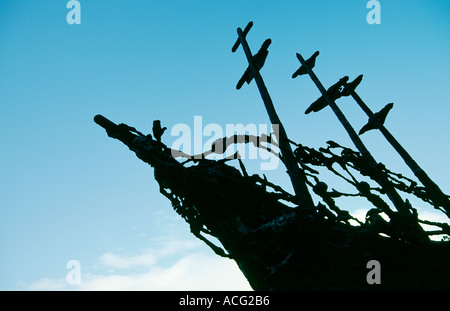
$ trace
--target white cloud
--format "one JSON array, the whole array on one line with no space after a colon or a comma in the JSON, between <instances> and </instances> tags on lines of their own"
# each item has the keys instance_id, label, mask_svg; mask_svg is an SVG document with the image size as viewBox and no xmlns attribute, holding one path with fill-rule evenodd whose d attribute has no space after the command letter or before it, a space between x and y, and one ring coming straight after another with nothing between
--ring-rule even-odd
<instances>
[{"instance_id":1,"label":"white cloud","mask_svg":"<svg viewBox=\"0 0 450 311\"><path fill-rule=\"evenodd\" d=\"M152 248L144 250L138 254L128 255L112 252L106 252L98 258L97 264L92 267L85 267L81 262L81 285L68 285L65 274L58 279L44 278L22 287L27 290L85 290L90 291L103 290L107 291L120 290L187 290L191 291L202 290L252 290L250 286L234 261L216 256L201 241L191 240L178 240L165 237L153 239L154 244ZM428 220L446 222L445 216L433 210L420 213L421 217ZM363 222L367 209L357 209L352 214Z\"/></svg>"},{"instance_id":2,"label":"white cloud","mask_svg":"<svg viewBox=\"0 0 450 311\"><path fill-rule=\"evenodd\" d=\"M418 211L419 215L419 218L425 220L431 221L434 222L449 223L449 219L441 212L436 210L420 210Z\"/></svg>"},{"instance_id":3,"label":"white cloud","mask_svg":"<svg viewBox=\"0 0 450 311\"><path fill-rule=\"evenodd\" d=\"M449 219L441 212L434 210L428 210L424 211L419 211L419 218L423 220L440 223L445 223L449 224ZM429 225L422 224L422 227L427 231L441 230L438 227ZM436 235L431 237L432 240L440 241L444 236L445 235Z\"/></svg>"},{"instance_id":4,"label":"white cloud","mask_svg":"<svg viewBox=\"0 0 450 311\"><path fill-rule=\"evenodd\" d=\"M81 262L81 285L71 285L66 282L65 276L58 279L43 278L24 288L28 290L82 290L91 291L102 290L106 291L121 290L187 290L191 291L202 290L252 290L250 286L234 261L200 250L201 243L188 241L170 241L159 247L143 252L138 255L129 256L116 254L112 252L108 252L99 257L99 263L94 271L110 271L112 272L85 273ZM172 263L168 264L171 259Z\"/></svg>"},{"instance_id":5,"label":"white cloud","mask_svg":"<svg viewBox=\"0 0 450 311\"><path fill-rule=\"evenodd\" d=\"M77 289L90 291L97 290L169 290L188 290L192 291L199 290L252 290L247 281L233 261L221 258L214 255L208 255L201 253L195 253L183 257L172 265L165 268L155 265L151 267L144 273L127 275L123 274L95 275L86 275Z\"/></svg>"},{"instance_id":6,"label":"white cloud","mask_svg":"<svg viewBox=\"0 0 450 311\"><path fill-rule=\"evenodd\" d=\"M368 210L369 209L358 209L353 212L351 212L351 215L360 221L364 223L365 221L365 217Z\"/></svg>"},{"instance_id":7,"label":"white cloud","mask_svg":"<svg viewBox=\"0 0 450 311\"><path fill-rule=\"evenodd\" d=\"M102 255L100 259L101 264L107 267L121 269L129 269L135 267L149 266L153 265L156 261L156 256L150 253L130 257L126 257L120 256L109 252Z\"/></svg>"},{"instance_id":8,"label":"white cloud","mask_svg":"<svg viewBox=\"0 0 450 311\"><path fill-rule=\"evenodd\" d=\"M66 289L68 285L65 278L55 279L47 278L43 278L27 286L27 285L24 286L26 290L37 291L53 290L54 291L61 290L65 290Z\"/></svg>"}]
</instances>

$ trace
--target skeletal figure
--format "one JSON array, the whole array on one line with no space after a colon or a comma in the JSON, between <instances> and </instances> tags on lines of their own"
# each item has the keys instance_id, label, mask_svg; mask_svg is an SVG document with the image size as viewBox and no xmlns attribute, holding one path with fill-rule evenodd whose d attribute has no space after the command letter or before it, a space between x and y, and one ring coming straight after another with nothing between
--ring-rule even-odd
<instances>
[{"instance_id":1,"label":"skeletal figure","mask_svg":"<svg viewBox=\"0 0 450 311\"><path fill-rule=\"evenodd\" d=\"M254 64L255 69L259 71L263 66L268 55L268 48L271 43L271 39L266 39L268 40L265 40L260 49L253 57L252 60L253 66ZM245 81L248 85L253 79L253 74L249 65L242 76L238 82L236 86L236 89L240 89L243 85Z\"/></svg>"},{"instance_id":2,"label":"skeletal figure","mask_svg":"<svg viewBox=\"0 0 450 311\"><path fill-rule=\"evenodd\" d=\"M319 54L319 51L317 51L307 60L306 61L306 65L311 69L313 69L315 67L315 63L316 59ZM302 65L292 76L292 78L296 78L298 76L307 74L307 70L306 70L305 66ZM299 54L297 52L297 58L299 58Z\"/></svg>"},{"instance_id":3,"label":"skeletal figure","mask_svg":"<svg viewBox=\"0 0 450 311\"><path fill-rule=\"evenodd\" d=\"M327 94L329 98L333 101L334 101L338 99L343 96L342 95L341 89L346 82L347 82L349 78L350 77L346 76L342 78L339 81L333 85L327 90ZM311 112L317 112L321 110L327 106L328 104L324 96L323 95L316 100L316 101L311 104L305 112L305 114L309 114Z\"/></svg>"},{"instance_id":4,"label":"skeletal figure","mask_svg":"<svg viewBox=\"0 0 450 311\"><path fill-rule=\"evenodd\" d=\"M366 132L370 130L377 129L384 124L386 118L388 113L393 107L393 103L389 103L383 108L378 112L369 117L369 120L367 124L363 126L359 132L359 136Z\"/></svg>"},{"instance_id":5,"label":"skeletal figure","mask_svg":"<svg viewBox=\"0 0 450 311\"><path fill-rule=\"evenodd\" d=\"M355 90L357 86L361 83L363 76L364 75L359 75L355 80L345 85L342 91L342 95L345 96L350 96Z\"/></svg>"},{"instance_id":6,"label":"skeletal figure","mask_svg":"<svg viewBox=\"0 0 450 311\"><path fill-rule=\"evenodd\" d=\"M155 120L153 121L153 125L152 132L153 130L153 135L157 141L161 142L161 138L163 134L167 128L168 127L163 127L162 129L161 125L160 120Z\"/></svg>"}]
</instances>

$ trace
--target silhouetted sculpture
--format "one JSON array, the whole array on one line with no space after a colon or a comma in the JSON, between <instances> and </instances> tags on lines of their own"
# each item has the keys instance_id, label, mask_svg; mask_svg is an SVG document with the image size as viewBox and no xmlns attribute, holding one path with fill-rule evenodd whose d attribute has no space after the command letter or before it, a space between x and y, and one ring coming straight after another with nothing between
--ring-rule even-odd
<instances>
[{"instance_id":1,"label":"silhouetted sculpture","mask_svg":"<svg viewBox=\"0 0 450 311\"><path fill-rule=\"evenodd\" d=\"M249 31L253 25L253 23L251 20L247 25L243 31L243 37L245 38ZM238 38L232 48L232 52L234 53L236 51L240 44L240 39Z\"/></svg>"},{"instance_id":2,"label":"silhouetted sculpture","mask_svg":"<svg viewBox=\"0 0 450 311\"><path fill-rule=\"evenodd\" d=\"M255 67L258 71L262 68L268 55L268 48L271 43L271 39L266 39L268 40L265 40L260 49L253 57L252 62ZM248 66L243 75L237 84L236 89L240 89L244 83L245 81L248 85L252 80L253 76L250 66Z\"/></svg>"},{"instance_id":3,"label":"silhouetted sculpture","mask_svg":"<svg viewBox=\"0 0 450 311\"><path fill-rule=\"evenodd\" d=\"M380 126L384 124L386 118L388 113L393 107L393 103L389 103L383 108L378 112L369 117L369 120L367 124L363 126L359 132L359 136L366 132L375 129L379 129Z\"/></svg>"},{"instance_id":4,"label":"silhouetted sculpture","mask_svg":"<svg viewBox=\"0 0 450 311\"><path fill-rule=\"evenodd\" d=\"M252 56L242 31L238 27L238 35L254 77L246 78L255 80L272 124L280 125L280 136L274 134L282 152L280 156L293 185L294 195L257 174L249 175L240 158L238 167L226 164L226 160L193 160L191 155L174 152L160 140L165 130L158 120L154 120L153 135L144 135L134 128L124 124L117 125L101 115L95 116L94 121L105 129L109 137L120 140L140 159L154 168L155 179L159 185L161 194L170 200L174 210L189 224L192 233L220 256L234 259L254 290L369 290L450 289L450 224L422 219L410 202L399 195L408 195L435 208L442 203L440 211L450 215L446 203L449 197L442 193L437 201L432 187L425 187L402 175L390 171L384 164L376 162L361 143L359 137L334 101L345 94L350 94L358 100L354 90L361 81L362 75L349 84L347 76L326 90L301 56L300 61L348 133L358 151L343 146L333 141L327 141L327 148L314 149L289 140L277 115L270 97L259 72L268 54L266 42L256 56ZM340 197L365 199L369 205L365 220L360 221L338 207ZM267 141L267 137L252 137L248 135L225 137L213 143L223 154L229 142L252 144L257 148L262 148L260 141ZM368 285L366 265L371 260L378 260L382 267L381 285ZM392 103L374 115L363 105L369 116L369 122L379 126L383 124ZM346 187L329 191L321 170L335 175ZM442 241L431 241L430 236L443 235ZM220 246L207 239L205 234L215 238ZM289 150L292 144L297 147L290 158ZM316 195L313 202L311 191ZM217 150L202 153L210 154ZM180 157L188 160L180 161Z\"/></svg>"},{"instance_id":5,"label":"silhouetted sculpture","mask_svg":"<svg viewBox=\"0 0 450 311\"><path fill-rule=\"evenodd\" d=\"M319 54L319 51L316 51L306 62L307 66L311 69L315 67L315 65L316 59ZM292 78L296 78L298 76L307 74L307 70L306 69L302 64L299 69L292 75ZM299 58L299 54L297 52L297 58Z\"/></svg>"},{"instance_id":6,"label":"silhouetted sculpture","mask_svg":"<svg viewBox=\"0 0 450 311\"><path fill-rule=\"evenodd\" d=\"M249 64L248 68L254 77L256 85L259 91L271 123L278 126L278 134L276 135L279 142L280 151L280 155L286 168L294 190L295 196L298 202L308 205L312 205L313 201L311 196L307 189L305 182L306 176L303 170L299 169L298 165L295 160L288 136L284 127L278 116L269 93L260 73L258 68L254 63L254 56L251 52L247 42L243 35L241 28L237 28L237 33L246 57ZM268 38L263 44L262 50L267 50L267 47L263 49L264 45L268 45L272 42ZM264 59L268 56L266 55Z\"/></svg>"},{"instance_id":7,"label":"silhouetted sculpture","mask_svg":"<svg viewBox=\"0 0 450 311\"><path fill-rule=\"evenodd\" d=\"M363 75L361 74L353 81L349 83L344 85L344 87L342 91L342 96L349 96L354 92L357 87L361 82L363 78Z\"/></svg>"},{"instance_id":8,"label":"silhouetted sculpture","mask_svg":"<svg viewBox=\"0 0 450 311\"><path fill-rule=\"evenodd\" d=\"M326 142L329 146L331 148L341 148L343 147L339 144L331 140L330 140Z\"/></svg>"},{"instance_id":9,"label":"silhouetted sculpture","mask_svg":"<svg viewBox=\"0 0 450 311\"><path fill-rule=\"evenodd\" d=\"M414 174L425 187L427 194L426 196L428 201L433 202L433 206L437 209L443 212L450 218L450 197L443 192L440 188L427 174L395 138L384 126L378 128L382 134L391 145L398 153ZM373 112L370 109L356 92L355 90L350 90L351 95L356 102L367 115L369 118L373 116Z\"/></svg>"},{"instance_id":10,"label":"silhouetted sculpture","mask_svg":"<svg viewBox=\"0 0 450 311\"><path fill-rule=\"evenodd\" d=\"M346 76L342 78L338 81L338 82L333 85L327 90L327 94L329 98L333 101L334 101L342 97L341 89L346 82L347 82L349 78L350 77ZM327 106L328 104L324 96L323 95L320 97L314 102L309 106L305 112L305 114L309 114L311 112L317 112L321 110Z\"/></svg>"},{"instance_id":11,"label":"silhouetted sculpture","mask_svg":"<svg viewBox=\"0 0 450 311\"><path fill-rule=\"evenodd\" d=\"M161 142L161 138L164 132L166 131L167 127L163 127L162 129L161 125L160 120L154 120L153 123L152 132L153 130L153 135L157 141Z\"/></svg>"}]
</instances>

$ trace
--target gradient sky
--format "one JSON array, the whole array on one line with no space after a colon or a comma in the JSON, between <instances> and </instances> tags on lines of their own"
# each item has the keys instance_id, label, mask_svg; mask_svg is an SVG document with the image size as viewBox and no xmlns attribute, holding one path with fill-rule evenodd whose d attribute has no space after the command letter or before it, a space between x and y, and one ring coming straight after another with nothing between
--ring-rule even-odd
<instances>
[{"instance_id":1,"label":"gradient sky","mask_svg":"<svg viewBox=\"0 0 450 311\"><path fill-rule=\"evenodd\" d=\"M81 0L81 25L67 25L66 0L0 0L0 7L0 289L249 289L248 285L233 262L215 256L210 249L190 235L188 225L173 212L169 202L160 194L151 168L142 162L120 142L111 139L92 120L99 113L117 123L125 122L144 132L150 132L153 119L159 119L170 129L179 122L193 125L194 116L202 116L204 124L270 123L254 82L237 91L234 86L247 66L242 48L233 54L230 49L236 39L236 28L255 22L247 40L255 53L267 37L272 39L269 56L261 72L279 115L291 139L312 147L324 146L327 140L332 139L349 147L353 145L329 108L305 117L305 108L320 95L308 76L291 80L291 74L300 66L294 54L299 51L305 58L320 49L315 71L326 88L346 74L352 79L361 73L365 76L357 92L375 112L391 101L394 105L385 125L444 192L450 193L449 173L450 133L450 2L437 0L381 1L381 25L368 25L366 0L327 1L151 1L147 0L117 1ZM396 171L412 174L378 132L364 134L363 140L376 159ZM337 102L355 128L359 129L368 119L350 98ZM79 287L66 283L66 263L73 259L81 263L82 282ZM267 173L272 182L288 185L281 166L278 171ZM168 131L162 139L168 144L175 139ZM352 206L354 211L369 206Z\"/></svg>"}]
</instances>

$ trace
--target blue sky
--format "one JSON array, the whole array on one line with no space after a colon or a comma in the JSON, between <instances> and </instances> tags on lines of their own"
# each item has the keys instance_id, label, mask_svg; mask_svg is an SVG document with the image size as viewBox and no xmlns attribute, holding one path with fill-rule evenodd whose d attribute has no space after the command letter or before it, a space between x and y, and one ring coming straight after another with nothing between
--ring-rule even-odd
<instances>
[{"instance_id":1,"label":"blue sky","mask_svg":"<svg viewBox=\"0 0 450 311\"><path fill-rule=\"evenodd\" d=\"M314 147L322 146L330 139L354 147L329 108L305 117L305 108L320 95L308 77L290 79L299 64L294 54L299 51L305 58L320 49L315 71L326 87L345 75L353 77L364 74L358 93L375 112L391 101L395 103L385 125L446 193L450 193L449 174L450 94L450 3L446 1L381 1L381 25L368 25L366 0L326 1L111 1L81 0L81 25L67 25L67 1L42 1L1 0L0 5L0 129L1 148L0 179L0 289L79 289L65 282L67 261L74 259L81 263L82 289L164 289L247 289L248 285L232 262L214 256L209 249L189 234L189 228L173 211L169 203L159 192L152 170L119 142L111 139L92 120L99 113L118 123L123 122L134 126L143 132L150 132L153 119L160 119L169 129L180 123L193 124L194 116L202 116L204 124L270 123L255 84L246 85L238 92L234 87L247 65L242 49L231 54L237 27L244 27L251 19L255 24L247 38L254 53L266 38L272 38L268 60L261 72L290 139ZM376 159L394 170L412 175L379 133L369 132L362 137ZM357 130L367 121L363 113L349 98L337 102ZM289 188L281 167L267 176ZM175 138L168 134L163 137L169 145ZM195 262L202 262L205 269L199 269ZM353 205L354 211L368 207ZM217 285L219 277L226 281Z\"/></svg>"}]
</instances>

